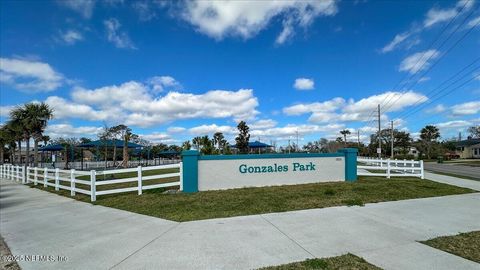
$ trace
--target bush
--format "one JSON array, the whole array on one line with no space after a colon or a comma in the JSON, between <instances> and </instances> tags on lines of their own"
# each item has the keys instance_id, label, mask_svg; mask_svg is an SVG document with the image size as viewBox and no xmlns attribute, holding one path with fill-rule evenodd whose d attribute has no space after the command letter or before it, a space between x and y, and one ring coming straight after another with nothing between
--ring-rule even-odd
<instances>
[{"instance_id":1,"label":"bush","mask_svg":"<svg viewBox=\"0 0 480 270\"><path fill-rule=\"evenodd\" d=\"M410 154L407 154L403 155L397 155L393 158L397 159L402 160L404 159L409 160L415 159L415 156Z\"/></svg>"}]
</instances>

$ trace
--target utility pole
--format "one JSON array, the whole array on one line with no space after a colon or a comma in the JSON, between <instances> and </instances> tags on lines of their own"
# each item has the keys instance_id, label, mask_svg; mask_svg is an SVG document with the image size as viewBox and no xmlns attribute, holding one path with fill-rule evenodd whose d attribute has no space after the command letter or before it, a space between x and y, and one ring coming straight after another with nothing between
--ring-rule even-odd
<instances>
[{"instance_id":1,"label":"utility pole","mask_svg":"<svg viewBox=\"0 0 480 270\"><path fill-rule=\"evenodd\" d=\"M360 147L360 131L358 128L357 133L357 139L358 147Z\"/></svg>"},{"instance_id":2,"label":"utility pole","mask_svg":"<svg viewBox=\"0 0 480 270\"><path fill-rule=\"evenodd\" d=\"M393 125L393 121L391 121L391 159L395 158L394 157L394 136Z\"/></svg>"},{"instance_id":3,"label":"utility pole","mask_svg":"<svg viewBox=\"0 0 480 270\"><path fill-rule=\"evenodd\" d=\"M378 156L380 159L381 157L381 126L381 117L380 104L378 104L378 137L378 142L379 146L377 150Z\"/></svg>"},{"instance_id":4,"label":"utility pole","mask_svg":"<svg viewBox=\"0 0 480 270\"><path fill-rule=\"evenodd\" d=\"M299 137L298 128L296 131L296 152L298 152L299 148Z\"/></svg>"}]
</instances>

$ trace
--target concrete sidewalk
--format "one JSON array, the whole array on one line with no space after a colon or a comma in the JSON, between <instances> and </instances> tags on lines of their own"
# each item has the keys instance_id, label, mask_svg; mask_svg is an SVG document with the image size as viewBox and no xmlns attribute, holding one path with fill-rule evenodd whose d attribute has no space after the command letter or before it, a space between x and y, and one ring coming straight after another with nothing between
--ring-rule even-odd
<instances>
[{"instance_id":1,"label":"concrete sidewalk","mask_svg":"<svg viewBox=\"0 0 480 270\"><path fill-rule=\"evenodd\" d=\"M475 190L480 191L480 181L472 180L443 175L437 174L430 172L425 172L425 179L427 179L438 182L461 187L469 188Z\"/></svg>"},{"instance_id":2,"label":"concrete sidewalk","mask_svg":"<svg viewBox=\"0 0 480 270\"><path fill-rule=\"evenodd\" d=\"M249 269L292 262L314 257L327 257L339 255L349 252L355 254L380 267L387 269L479 269L479 264L415 242L443 235L448 235L480 229L480 193L370 204L363 207L336 207L250 216L216 219L179 223L80 202L50 193L2 180L0 194L0 232L14 255L59 255L68 257L68 262L19 262L23 269Z\"/></svg>"}]
</instances>

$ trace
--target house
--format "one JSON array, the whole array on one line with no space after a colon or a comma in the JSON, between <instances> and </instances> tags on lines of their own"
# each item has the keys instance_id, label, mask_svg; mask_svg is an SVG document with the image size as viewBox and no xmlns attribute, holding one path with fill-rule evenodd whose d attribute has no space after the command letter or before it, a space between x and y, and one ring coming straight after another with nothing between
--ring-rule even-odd
<instances>
[{"instance_id":1,"label":"house","mask_svg":"<svg viewBox=\"0 0 480 270\"><path fill-rule=\"evenodd\" d=\"M408 147L408 152L405 153L405 155L412 156L415 158L418 158L419 154L419 152L417 148L412 146L413 147ZM395 147L394 150L394 155L403 155L403 154L405 151L405 149L399 147Z\"/></svg>"},{"instance_id":2,"label":"house","mask_svg":"<svg viewBox=\"0 0 480 270\"><path fill-rule=\"evenodd\" d=\"M470 139L459 141L456 144L456 152L460 157L461 158L480 158L480 138L475 138L477 139Z\"/></svg>"}]
</instances>

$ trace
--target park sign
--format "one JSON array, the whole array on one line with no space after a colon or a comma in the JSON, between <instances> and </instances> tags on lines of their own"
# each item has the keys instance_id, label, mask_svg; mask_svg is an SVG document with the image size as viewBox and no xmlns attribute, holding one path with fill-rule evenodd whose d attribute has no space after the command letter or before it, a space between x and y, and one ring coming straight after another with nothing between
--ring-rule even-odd
<instances>
[{"instance_id":1,"label":"park sign","mask_svg":"<svg viewBox=\"0 0 480 270\"><path fill-rule=\"evenodd\" d=\"M200 155L198 151L186 151L182 152L184 191L189 192L238 188L302 184L311 183L341 181L356 181L356 161L357 149L347 148L335 153L324 154L313 153L274 154L228 155Z\"/></svg>"}]
</instances>

